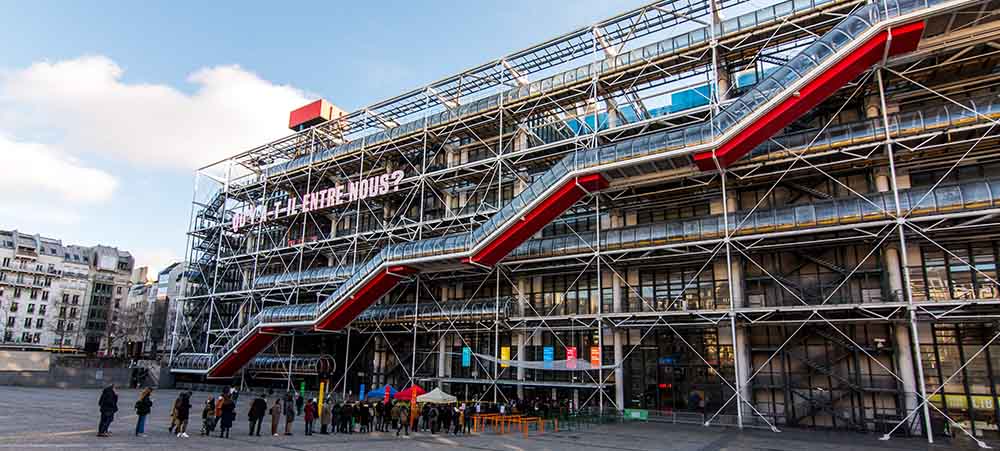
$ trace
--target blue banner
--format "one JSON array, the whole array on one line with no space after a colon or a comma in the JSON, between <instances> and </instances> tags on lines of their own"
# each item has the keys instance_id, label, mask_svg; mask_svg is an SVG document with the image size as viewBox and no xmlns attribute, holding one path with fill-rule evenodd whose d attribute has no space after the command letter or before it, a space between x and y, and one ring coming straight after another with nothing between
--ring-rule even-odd
<instances>
[{"instance_id":1,"label":"blue banner","mask_svg":"<svg viewBox=\"0 0 1000 451\"><path fill-rule=\"evenodd\" d=\"M361 384L360 385L359 396L358 400L362 400L365 398L363 398L366 394L367 393L365 389L366 387L367 386L363 383Z\"/></svg>"},{"instance_id":2,"label":"blue banner","mask_svg":"<svg viewBox=\"0 0 1000 451\"><path fill-rule=\"evenodd\" d=\"M544 366L546 368L551 368L552 366L551 362L554 360L554 348L550 346L543 347L543 359L545 363Z\"/></svg>"},{"instance_id":3,"label":"blue banner","mask_svg":"<svg viewBox=\"0 0 1000 451\"><path fill-rule=\"evenodd\" d=\"M462 352L462 367L470 367L471 365L471 349L468 347L463 347Z\"/></svg>"}]
</instances>

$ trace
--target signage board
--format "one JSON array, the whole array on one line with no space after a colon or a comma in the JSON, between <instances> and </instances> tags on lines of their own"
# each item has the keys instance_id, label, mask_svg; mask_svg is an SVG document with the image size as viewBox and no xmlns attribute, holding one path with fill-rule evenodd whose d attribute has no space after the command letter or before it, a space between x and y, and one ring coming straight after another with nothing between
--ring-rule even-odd
<instances>
[{"instance_id":1,"label":"signage board","mask_svg":"<svg viewBox=\"0 0 1000 451\"><path fill-rule=\"evenodd\" d=\"M339 183L329 188L308 192L303 195L261 204L251 205L242 211L233 213L231 231L236 232L249 225L266 223L281 218L297 214L323 210L348 203L377 197L399 190L399 185L404 177L404 171L398 170L390 173L364 178L359 181L349 181L344 184Z\"/></svg>"}]
</instances>

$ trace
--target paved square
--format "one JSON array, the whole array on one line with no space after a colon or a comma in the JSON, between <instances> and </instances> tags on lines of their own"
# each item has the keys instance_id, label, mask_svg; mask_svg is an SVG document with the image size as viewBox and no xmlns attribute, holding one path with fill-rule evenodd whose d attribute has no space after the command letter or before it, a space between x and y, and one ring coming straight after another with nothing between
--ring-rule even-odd
<instances>
[{"instance_id":1,"label":"paved square","mask_svg":"<svg viewBox=\"0 0 1000 451\"><path fill-rule=\"evenodd\" d=\"M887 442L878 441L875 434L792 430L777 434L765 431L750 430L742 432L732 429L647 423L596 426L588 429L531 435L527 440L520 434L497 435L489 432L470 436L446 436L423 433L398 438L392 433L302 436L303 424L301 419L296 420L294 437L247 437L246 398L240 401L231 439L199 436L201 402L208 397L207 393L194 393L190 438L180 440L168 432L170 407L178 392L173 390L154 391L154 406L146 428L148 437L133 437L136 415L132 407L137 397L137 390L119 390L119 414L112 426L113 438L95 437L99 416L97 408L98 390L0 387L0 395L5 407L0 413L0 449L83 449L106 450L170 449L218 450L229 449L306 450L337 449L391 450L408 449L461 449L511 451L533 450L570 451L601 450L673 450L786 451L807 449L818 451L872 450L957 449L946 443L929 446L922 440L902 438ZM269 417L264 427L269 428Z\"/></svg>"}]
</instances>

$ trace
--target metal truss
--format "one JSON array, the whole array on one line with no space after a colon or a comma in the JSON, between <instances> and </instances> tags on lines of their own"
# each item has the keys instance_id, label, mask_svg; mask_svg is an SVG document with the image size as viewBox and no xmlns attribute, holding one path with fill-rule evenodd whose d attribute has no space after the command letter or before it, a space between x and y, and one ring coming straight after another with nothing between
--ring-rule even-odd
<instances>
[{"instance_id":1,"label":"metal truss","mask_svg":"<svg viewBox=\"0 0 1000 451\"><path fill-rule=\"evenodd\" d=\"M750 156L729 167L703 173L681 158L609 171L610 190L585 196L538 239L573 239L573 248L545 255L513 255L492 268L441 266L407 280L341 335L345 348L328 350L344 370L332 390L347 395L350 371L370 369L365 359L375 355L374 382L480 384L479 400L510 401L508 386L585 390L577 408L624 410L624 364L663 332L712 378L725 398L698 422L780 430L787 421L755 397L772 363L796 361L810 376L825 377L837 392L823 402L798 394L783 402L801 405L808 416L835 415L836 404L868 390L834 368L848 352L895 382L884 398L894 400L899 417L883 437L920 433L933 443L932 411L982 446L987 445L931 401L941 389L928 391L922 369L923 324L996 321L1000 316L998 299L917 300L909 253L917 246L936 247L993 285L998 281L950 249L946 241L958 234L1000 238L997 208L960 208L924 213L918 208L961 169L994 162L1000 138L996 112L980 110L968 96L1000 86L1000 78L983 67L1000 60L995 1L929 19L923 45L913 54L884 60ZM747 88L740 76L756 79L836 24L861 2L832 0L785 11L747 1L659 1L501 58L199 170L192 207L187 260L195 283L176 318L173 350L208 352L224 343L254 314L269 305L320 302L344 281L339 275L308 278L302 275L322 267L353 268L387 245L472 230L499 210L540 172L569 152L717 119L720 109ZM397 191L320 211L298 213L233 232L232 215L258 203L294 200L325 187L399 169L405 173ZM530 381L522 368L500 366L501 341L511 348L510 361L526 360L527 343L549 336L558 347L584 346L563 340L567 334L594 336L600 359L614 368L580 372L578 381ZM706 205L718 228L691 239L610 247L607 238L638 223L637 214ZM810 202L834 202L850 198L868 212L857 221L814 227L762 228L754 215ZM532 280L557 274L569 281L553 298L563 299L587 280L596 281L597 298L589 312L561 314L562 304L539 308L528 298L538 293ZM891 360L844 330L869 323L895 330L894 346L910 348L911 369ZM839 302L838 295L868 276L872 264L880 268L878 278L901 278L888 296L866 302ZM650 296L638 276L639 268L684 268L685 276L669 296ZM903 118L925 104L941 105L962 117L940 128L902 129ZM472 378L448 375L455 345L486 351L494 360L471 358ZM807 340L821 339L844 352L824 364L795 349ZM753 352L750 332L768 326L787 331L776 348ZM710 331L729 352L729 363L708 355L691 338L693 331ZM753 305L746 292L747 274L789 303ZM796 272L809 265L835 275L817 289L795 280ZM688 303L709 273L719 302L709 306ZM858 255L848 264L809 251L849 247ZM834 140L840 130L870 124L866 140ZM931 173L934 180L921 194L908 185L912 173ZM947 379L954 378L999 337L998 332ZM858 173L875 180L876 194L857 188ZM750 6L761 9L725 21L719 14ZM773 255L792 255L791 271L769 262ZM676 45L701 30L709 36L700 44ZM584 77L566 81L572 69L588 68ZM311 157L332 149L344 150L327 160ZM673 42L670 52L648 53L665 42ZM293 358L296 336L284 337ZM525 99L507 93L521 90L534 94ZM695 212L680 219L708 217ZM966 77L949 81L942 73ZM454 118L434 123L443 113Z\"/></svg>"}]
</instances>

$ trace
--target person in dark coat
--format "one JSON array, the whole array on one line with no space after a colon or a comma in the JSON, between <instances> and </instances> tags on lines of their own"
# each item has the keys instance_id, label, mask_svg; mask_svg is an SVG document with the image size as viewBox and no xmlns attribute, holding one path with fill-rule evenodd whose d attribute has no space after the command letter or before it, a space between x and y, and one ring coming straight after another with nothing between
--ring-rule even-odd
<instances>
[{"instance_id":1,"label":"person in dark coat","mask_svg":"<svg viewBox=\"0 0 1000 451\"><path fill-rule=\"evenodd\" d=\"M113 383L103 389L102 393L99 399L100 419L97 437L107 437L111 435L109 431L110 425L114 419L114 415L118 410L118 396Z\"/></svg>"},{"instance_id":2,"label":"person in dark coat","mask_svg":"<svg viewBox=\"0 0 1000 451\"><path fill-rule=\"evenodd\" d=\"M228 393L223 396L223 400L221 408L220 433L220 438L229 438L232 426L235 416L235 405Z\"/></svg>"},{"instance_id":3,"label":"person in dark coat","mask_svg":"<svg viewBox=\"0 0 1000 451\"><path fill-rule=\"evenodd\" d=\"M301 394L301 393L297 394L296 395L295 404L296 406L298 416L303 414L304 404L305 401Z\"/></svg>"},{"instance_id":4,"label":"person in dark coat","mask_svg":"<svg viewBox=\"0 0 1000 451\"><path fill-rule=\"evenodd\" d=\"M152 389L147 387L141 393L139 398L135 404L135 408L137 417L137 422L135 432L135 436L145 436L144 429L147 418L151 411L152 403L151 397Z\"/></svg>"},{"instance_id":5,"label":"person in dark coat","mask_svg":"<svg viewBox=\"0 0 1000 451\"><path fill-rule=\"evenodd\" d=\"M296 409L294 405L294 401L292 395L288 394L286 397L284 405L285 425L285 435L288 436L294 435L292 433L292 425L294 421L296 414Z\"/></svg>"},{"instance_id":6,"label":"person in dark coat","mask_svg":"<svg viewBox=\"0 0 1000 451\"><path fill-rule=\"evenodd\" d=\"M332 416L331 423L332 433L336 433L341 432L340 428L341 412L342 408L340 402L334 404L332 408Z\"/></svg>"},{"instance_id":7,"label":"person in dark coat","mask_svg":"<svg viewBox=\"0 0 1000 451\"><path fill-rule=\"evenodd\" d=\"M176 405L177 433L177 437L181 438L185 438L189 437L186 431L190 415L191 404L190 400L191 392L182 392L179 396Z\"/></svg>"},{"instance_id":8,"label":"person in dark coat","mask_svg":"<svg viewBox=\"0 0 1000 451\"><path fill-rule=\"evenodd\" d=\"M268 409L266 400L261 395L257 395L250 405L249 413L248 415L250 424L249 435L255 435L260 436L260 430L264 417L266 414Z\"/></svg>"},{"instance_id":9,"label":"person in dark coat","mask_svg":"<svg viewBox=\"0 0 1000 451\"><path fill-rule=\"evenodd\" d=\"M360 425L359 432L364 433L370 433L370 412L368 404L360 404L359 402L358 409L359 414L358 417L358 421Z\"/></svg>"}]
</instances>

